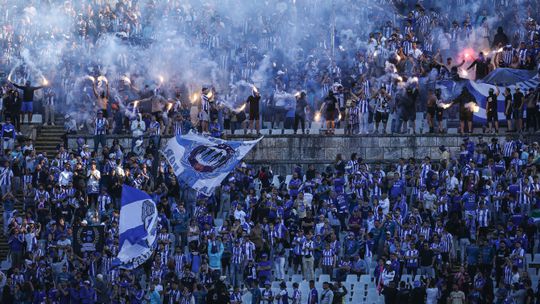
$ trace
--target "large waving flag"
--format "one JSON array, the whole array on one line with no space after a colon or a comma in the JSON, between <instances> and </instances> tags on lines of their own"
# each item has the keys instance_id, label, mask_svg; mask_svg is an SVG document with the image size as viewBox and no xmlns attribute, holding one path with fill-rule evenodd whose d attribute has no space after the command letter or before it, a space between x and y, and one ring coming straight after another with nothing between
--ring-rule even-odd
<instances>
[{"instance_id":1,"label":"large waving flag","mask_svg":"<svg viewBox=\"0 0 540 304\"><path fill-rule=\"evenodd\" d=\"M149 195L135 188L124 185L122 192L119 229L119 252L113 264L122 268L133 269L144 263L151 255L157 244L157 230L158 214L155 202L151 199Z\"/></svg>"},{"instance_id":2,"label":"large waving flag","mask_svg":"<svg viewBox=\"0 0 540 304\"><path fill-rule=\"evenodd\" d=\"M211 137L202 136L192 133L185 135L180 135L175 138L170 139L162 152L174 170L176 176L194 189L207 195L211 195L215 187L219 186L222 181L235 167L239 162L262 138L256 140L243 142L235 141L227 141Z\"/></svg>"}]
</instances>

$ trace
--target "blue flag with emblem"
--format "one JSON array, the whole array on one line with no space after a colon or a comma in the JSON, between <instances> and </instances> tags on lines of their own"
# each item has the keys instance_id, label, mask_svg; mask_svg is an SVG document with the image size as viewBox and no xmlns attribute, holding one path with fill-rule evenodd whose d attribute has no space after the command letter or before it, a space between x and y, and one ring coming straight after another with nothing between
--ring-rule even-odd
<instances>
[{"instance_id":1,"label":"blue flag with emblem","mask_svg":"<svg viewBox=\"0 0 540 304\"><path fill-rule=\"evenodd\" d=\"M117 257L112 264L121 268L133 269L144 263L150 257L157 245L157 232L158 214L155 202L144 192L129 186L123 184L119 224L119 251Z\"/></svg>"},{"instance_id":2,"label":"blue flag with emblem","mask_svg":"<svg viewBox=\"0 0 540 304\"><path fill-rule=\"evenodd\" d=\"M177 177L194 189L206 195L211 195L214 189L221 184L222 180L226 177L245 156L262 138L251 141L228 141L216 138L203 136L192 133L185 135L180 135L170 139L167 143L162 152L172 167Z\"/></svg>"}]
</instances>

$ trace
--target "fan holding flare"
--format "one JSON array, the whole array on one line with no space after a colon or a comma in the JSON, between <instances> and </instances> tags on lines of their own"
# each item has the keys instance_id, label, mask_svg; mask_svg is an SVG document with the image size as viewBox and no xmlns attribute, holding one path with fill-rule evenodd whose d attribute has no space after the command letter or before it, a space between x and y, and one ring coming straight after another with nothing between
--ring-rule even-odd
<instances>
[{"instance_id":1,"label":"fan holding flare","mask_svg":"<svg viewBox=\"0 0 540 304\"><path fill-rule=\"evenodd\" d=\"M42 81L43 85L35 87L31 85L31 81L27 80L24 85L14 84L9 78L8 81L14 86L19 89L23 92L23 98L21 110L22 115L21 116L21 122L22 124L25 112L28 116L28 123L32 122L33 111L34 91L41 89L49 85L49 84L45 77L42 76Z\"/></svg>"},{"instance_id":2,"label":"fan holding flare","mask_svg":"<svg viewBox=\"0 0 540 304\"><path fill-rule=\"evenodd\" d=\"M468 133L473 133L473 126L472 122L473 118L473 112L475 113L479 111L479 107L475 98L470 92L468 88L464 86L461 93L451 104L459 104L460 132L461 134Z\"/></svg>"},{"instance_id":3,"label":"fan holding flare","mask_svg":"<svg viewBox=\"0 0 540 304\"><path fill-rule=\"evenodd\" d=\"M252 134L255 127L256 131L256 134L260 135L260 102L261 96L257 88L253 84L252 89L252 93L247 99L245 105L244 103L243 109L247 105L249 105L249 130L250 134Z\"/></svg>"}]
</instances>

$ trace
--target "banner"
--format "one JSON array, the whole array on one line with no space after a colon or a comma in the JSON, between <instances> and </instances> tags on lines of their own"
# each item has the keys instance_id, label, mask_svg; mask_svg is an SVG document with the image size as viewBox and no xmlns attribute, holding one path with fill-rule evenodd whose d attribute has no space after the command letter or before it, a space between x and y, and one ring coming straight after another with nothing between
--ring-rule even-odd
<instances>
[{"instance_id":1,"label":"banner","mask_svg":"<svg viewBox=\"0 0 540 304\"><path fill-rule=\"evenodd\" d=\"M157 216L158 214L155 202L151 199L149 195L135 188L124 185L122 192L119 229L119 252L116 259L113 261L113 265L128 269L133 269L144 263L152 255L157 243Z\"/></svg>"},{"instance_id":2,"label":"banner","mask_svg":"<svg viewBox=\"0 0 540 304\"><path fill-rule=\"evenodd\" d=\"M79 256L83 256L84 253L89 252L102 252L104 245L104 226L100 225L98 226L80 226L74 227L73 236L73 249L75 253Z\"/></svg>"},{"instance_id":3,"label":"banner","mask_svg":"<svg viewBox=\"0 0 540 304\"><path fill-rule=\"evenodd\" d=\"M449 102L460 94L464 85L475 98L477 103L480 107L479 111L474 114L474 121L477 122L485 123L487 118L486 107L486 101L490 89L496 90L498 86L500 93L497 99L497 109L499 122L505 121L504 108L505 110L505 98L502 93L506 87L510 88L512 94L515 94L515 89L519 87L524 95L531 88L535 90L540 83L538 75L533 71L520 70L504 68L498 68L492 72L480 81L476 81L465 79L459 81L449 80L441 80L436 82L436 88L441 89L444 101Z\"/></svg>"},{"instance_id":4,"label":"banner","mask_svg":"<svg viewBox=\"0 0 540 304\"><path fill-rule=\"evenodd\" d=\"M194 189L206 195L211 195L215 187L219 186L224 178L231 172L240 161L262 138L256 140L243 142L235 141L227 141L211 137L202 136L192 133L185 135L180 135L175 138L171 138L162 151L163 154L173 168L176 175L179 179L186 183Z\"/></svg>"}]
</instances>

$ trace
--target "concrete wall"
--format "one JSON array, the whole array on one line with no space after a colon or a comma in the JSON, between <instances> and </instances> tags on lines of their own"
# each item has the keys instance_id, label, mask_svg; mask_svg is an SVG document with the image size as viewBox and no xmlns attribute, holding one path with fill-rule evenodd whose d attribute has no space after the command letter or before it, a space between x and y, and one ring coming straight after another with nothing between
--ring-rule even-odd
<instances>
[{"instance_id":1,"label":"concrete wall","mask_svg":"<svg viewBox=\"0 0 540 304\"><path fill-rule=\"evenodd\" d=\"M295 164L300 164L304 165L313 164L318 168L322 168L332 163L338 153L342 154L345 159L349 158L351 153L355 152L368 162L393 162L401 157L406 158L412 157L419 159L429 156L435 160L440 158L439 146L445 145L452 155L456 155L464 137L453 135L431 135L375 136L333 136L311 135L304 136L296 135L272 135L266 137L246 156L245 161L252 164L271 166L275 173L283 174L288 173ZM113 138L119 139L122 146L129 150L131 146L131 137L125 136L110 136L107 144L112 145ZM255 139L254 137L244 136L234 136L230 139L239 140ZM76 147L76 137L72 136L69 140L70 149ZM92 149L94 141L90 135L84 138ZM538 141L538 136L524 137L524 141ZM505 135L498 135L499 143L504 143ZM474 142L478 142L478 136L469 136ZM489 142L492 136L485 136L484 140Z\"/></svg>"},{"instance_id":2,"label":"concrete wall","mask_svg":"<svg viewBox=\"0 0 540 304\"><path fill-rule=\"evenodd\" d=\"M440 159L439 146L445 145L452 155L459 151L459 147L463 140L460 136L443 136L377 136L351 137L343 136L329 137L319 136L297 137L292 136L265 138L248 154L245 160L250 163L257 164L271 165L275 172L290 172L294 164L313 164L320 169L333 162L337 154L341 153L344 159L349 159L350 155L355 152L366 161L371 163L376 162L386 163L395 161L401 157L406 158L412 157L419 159L428 156L435 160ZM504 142L504 136L499 136L499 142ZM477 137L471 137L471 140L477 141ZM483 140L490 140L489 137Z\"/></svg>"}]
</instances>

